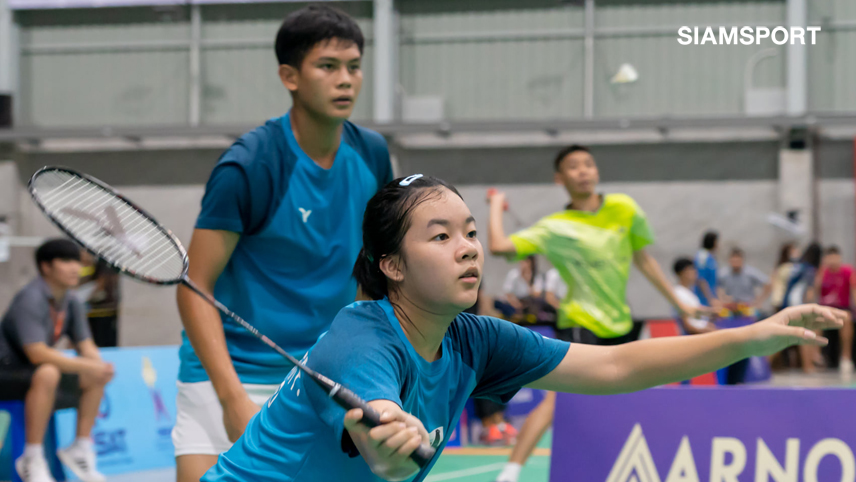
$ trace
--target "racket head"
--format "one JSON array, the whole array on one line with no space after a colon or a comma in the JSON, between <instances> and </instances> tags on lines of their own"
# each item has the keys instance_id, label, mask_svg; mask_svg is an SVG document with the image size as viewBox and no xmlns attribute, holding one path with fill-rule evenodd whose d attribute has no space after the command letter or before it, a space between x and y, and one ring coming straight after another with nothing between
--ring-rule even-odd
<instances>
[{"instance_id":1,"label":"racket head","mask_svg":"<svg viewBox=\"0 0 856 482\"><path fill-rule=\"evenodd\" d=\"M187 253L176 236L172 232L161 225L148 213L105 183L91 176L61 166L47 166L36 172L28 182L28 190L35 203L55 226L95 256L103 260L122 273L144 282L159 285L172 285L180 283L186 276L188 265Z\"/></svg>"}]
</instances>

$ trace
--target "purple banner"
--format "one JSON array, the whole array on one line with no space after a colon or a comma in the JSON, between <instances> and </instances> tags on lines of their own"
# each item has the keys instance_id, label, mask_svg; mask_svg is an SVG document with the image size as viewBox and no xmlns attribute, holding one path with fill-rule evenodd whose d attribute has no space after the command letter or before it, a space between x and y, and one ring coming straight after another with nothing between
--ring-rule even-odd
<instances>
[{"instance_id":1,"label":"purple banner","mask_svg":"<svg viewBox=\"0 0 856 482\"><path fill-rule=\"evenodd\" d=\"M633 394L609 396L558 395L553 434L551 481L618 482L852 482L856 479L856 390L840 389L705 388L682 387L653 389Z\"/></svg>"}]
</instances>

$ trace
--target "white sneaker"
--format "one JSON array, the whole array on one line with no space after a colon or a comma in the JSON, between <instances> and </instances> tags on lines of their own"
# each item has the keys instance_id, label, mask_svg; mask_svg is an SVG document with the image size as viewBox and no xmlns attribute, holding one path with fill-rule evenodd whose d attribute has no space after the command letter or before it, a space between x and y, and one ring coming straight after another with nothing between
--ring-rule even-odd
<instances>
[{"instance_id":1,"label":"white sneaker","mask_svg":"<svg viewBox=\"0 0 856 482\"><path fill-rule=\"evenodd\" d=\"M23 482L56 482L49 470L47 462L43 456L34 456L26 457L22 456L15 460L15 467L18 474Z\"/></svg>"},{"instance_id":2,"label":"white sneaker","mask_svg":"<svg viewBox=\"0 0 856 482\"><path fill-rule=\"evenodd\" d=\"M85 449L73 444L68 447L57 451L57 455L61 462L73 472L78 477L84 482L106 482L106 477L96 470L96 456L94 452L91 448Z\"/></svg>"},{"instance_id":3,"label":"white sneaker","mask_svg":"<svg viewBox=\"0 0 856 482\"><path fill-rule=\"evenodd\" d=\"M839 364L839 370L841 373L848 374L853 372L854 370L854 365L852 361L848 359L842 359Z\"/></svg>"}]
</instances>

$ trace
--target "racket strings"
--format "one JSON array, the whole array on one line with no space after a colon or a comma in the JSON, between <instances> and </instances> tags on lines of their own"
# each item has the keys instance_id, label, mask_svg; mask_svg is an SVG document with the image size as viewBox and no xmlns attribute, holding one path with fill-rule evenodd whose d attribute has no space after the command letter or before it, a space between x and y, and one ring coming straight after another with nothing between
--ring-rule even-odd
<instances>
[{"instance_id":1,"label":"racket strings","mask_svg":"<svg viewBox=\"0 0 856 482\"><path fill-rule=\"evenodd\" d=\"M184 255L171 236L158 225L131 205L100 185L66 171L56 169L44 171L33 179L33 193L48 214L70 234L101 257L112 264L135 274L161 281L174 281L182 276L184 269Z\"/></svg>"}]
</instances>

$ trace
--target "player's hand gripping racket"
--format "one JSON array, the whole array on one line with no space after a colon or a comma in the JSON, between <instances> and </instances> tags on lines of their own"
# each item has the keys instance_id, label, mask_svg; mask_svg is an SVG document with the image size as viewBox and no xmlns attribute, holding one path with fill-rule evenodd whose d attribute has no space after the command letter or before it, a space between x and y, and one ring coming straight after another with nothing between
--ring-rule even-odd
<instances>
[{"instance_id":1,"label":"player's hand gripping racket","mask_svg":"<svg viewBox=\"0 0 856 482\"><path fill-rule=\"evenodd\" d=\"M363 410L362 424L372 427L380 425L380 415L352 391L305 366L232 311L196 286L188 277L188 256L178 239L151 216L107 185L89 176L62 167L45 167L34 174L29 183L29 191L35 202L55 225L89 251L123 273L144 282L159 285L183 284L242 326L309 376L339 405L347 410L358 408ZM423 468L434 456L435 449L423 444L410 457Z\"/></svg>"}]
</instances>

